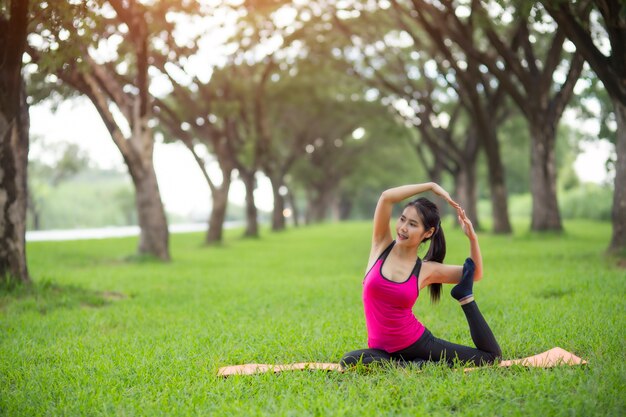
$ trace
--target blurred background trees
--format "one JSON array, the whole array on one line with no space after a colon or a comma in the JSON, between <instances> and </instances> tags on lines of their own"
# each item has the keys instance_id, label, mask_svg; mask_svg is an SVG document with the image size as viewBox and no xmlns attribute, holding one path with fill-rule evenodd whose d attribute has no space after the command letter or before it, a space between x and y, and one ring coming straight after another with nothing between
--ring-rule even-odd
<instances>
[{"instance_id":1,"label":"blurred background trees","mask_svg":"<svg viewBox=\"0 0 626 417\"><path fill-rule=\"evenodd\" d=\"M626 23L626 7L619 0L570 2L447 0L387 0L373 1L333 0L180 1L150 0L68 0L29 3L23 63L30 103L62 102L78 95L90 98L123 158L127 174L98 173L77 148L44 149L57 158L30 157L29 224L32 228L71 227L51 214L54 199L64 200L62 187L76 187L72 207L77 214L90 197L78 178L88 178L92 189L111 206L117 206L114 224L138 222L141 230L138 252L169 260L168 221L156 178L153 157L155 142L182 143L192 155L211 192L211 214L207 213L206 244L221 243L233 182L246 185L241 214L246 236L259 237L259 219L267 219L274 231L284 230L290 218L295 223L369 217L380 190L402 183L436 180L451 190L477 225L497 233L512 233L512 218L528 217L532 231L562 230L562 217L579 216L608 219L606 200L612 200L611 217L614 233L609 246L614 253L625 249L626 218L623 124ZM580 184L572 166L583 143L604 139L612 141L616 150L607 164L609 182L603 185ZM269 181L274 208L271 213L258 213L259 180ZM23 11L15 1L1 0L3 28ZM600 129L593 137L580 127L592 120ZM4 28L0 33L4 46L12 39ZM133 213L128 201L134 196ZM111 182L95 180L111 176Z\"/></svg>"}]
</instances>

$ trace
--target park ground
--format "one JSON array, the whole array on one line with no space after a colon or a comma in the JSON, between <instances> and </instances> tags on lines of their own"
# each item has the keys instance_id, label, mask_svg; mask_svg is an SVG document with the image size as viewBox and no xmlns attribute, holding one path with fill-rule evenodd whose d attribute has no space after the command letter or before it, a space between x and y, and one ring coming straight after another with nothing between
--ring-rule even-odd
<instances>
[{"instance_id":1,"label":"park ground","mask_svg":"<svg viewBox=\"0 0 626 417\"><path fill-rule=\"evenodd\" d=\"M479 235L485 264L485 278L475 286L476 298L507 359L532 355L558 345L590 362L585 366L550 369L487 368L469 373L434 365L421 369L361 369L341 374L313 371L220 378L215 375L220 366L243 363L337 362L346 351L365 347L366 339L361 302L361 282L369 249L370 225L362 222L317 225L275 233L265 232L260 239L242 239L240 230L229 231L221 247L202 246L203 233L176 234L171 237L172 262L165 264L132 255L137 238L58 242L30 242L27 252L34 287L0 291L0 416L63 415L174 415L381 416L385 415L614 416L626 415L626 271L604 256L611 232L609 222L566 221L564 234L533 234L525 224L517 224L515 236ZM414 311L436 336L460 343L472 344L462 312L445 287L441 303L432 306L424 293ZM448 263L462 263L468 252L468 243L458 228L447 227Z\"/></svg>"}]
</instances>

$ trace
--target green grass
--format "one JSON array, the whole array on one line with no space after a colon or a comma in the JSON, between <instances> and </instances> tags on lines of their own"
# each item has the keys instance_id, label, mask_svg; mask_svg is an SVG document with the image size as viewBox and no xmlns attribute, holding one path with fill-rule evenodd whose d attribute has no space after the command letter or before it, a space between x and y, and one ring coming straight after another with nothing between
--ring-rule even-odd
<instances>
[{"instance_id":1,"label":"green grass","mask_svg":"<svg viewBox=\"0 0 626 417\"><path fill-rule=\"evenodd\" d=\"M544 236L521 231L513 237L480 235L486 269L484 279L475 286L476 297L507 358L531 355L558 345L590 361L588 366L552 369L488 368L466 373L431 365L422 370L381 369L343 373L299 372L218 378L215 373L220 366L242 363L284 363L306 361L336 362L348 350L365 347L366 339L360 291L369 246L370 226L366 222L314 226L275 234L265 233L260 240L244 240L231 231L222 247L202 247L203 234L172 235L171 249L174 262L167 264L127 257L135 250L136 239L34 243L28 245L29 269L37 285L0 294L0 415L15 416L57 415L242 415L323 415L377 416L384 415L615 416L626 415L626 272L602 256L610 235L609 223L570 221L565 234ZM437 336L460 343L471 344L463 313L444 288L441 304L433 306L422 296L414 311ZM458 229L447 228L448 263L462 263L469 247Z\"/></svg>"}]
</instances>

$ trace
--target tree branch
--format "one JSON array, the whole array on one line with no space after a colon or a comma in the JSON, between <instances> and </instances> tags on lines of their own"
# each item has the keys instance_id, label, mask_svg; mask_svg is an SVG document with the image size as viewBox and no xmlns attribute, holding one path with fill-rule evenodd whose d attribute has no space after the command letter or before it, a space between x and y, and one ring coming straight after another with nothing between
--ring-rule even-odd
<instances>
[{"instance_id":1,"label":"tree branch","mask_svg":"<svg viewBox=\"0 0 626 417\"><path fill-rule=\"evenodd\" d=\"M545 0L541 2L552 17L563 30L567 36L575 45L587 62L602 81L610 95L618 98L621 102L626 104L626 87L620 81L623 77L624 72L623 68L614 68L613 66L615 61L601 53L592 40L591 35L588 29L582 26L571 10L570 5L566 2L553 3L552 1ZM623 42L622 46L618 45L611 45L613 51L617 52L623 49Z\"/></svg>"}]
</instances>

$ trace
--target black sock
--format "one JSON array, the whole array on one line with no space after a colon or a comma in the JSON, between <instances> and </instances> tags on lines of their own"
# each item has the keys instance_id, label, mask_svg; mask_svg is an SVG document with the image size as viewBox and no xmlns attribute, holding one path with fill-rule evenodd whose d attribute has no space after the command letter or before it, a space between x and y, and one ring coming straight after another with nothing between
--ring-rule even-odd
<instances>
[{"instance_id":1,"label":"black sock","mask_svg":"<svg viewBox=\"0 0 626 417\"><path fill-rule=\"evenodd\" d=\"M473 294L473 279L475 268L475 264L471 258L467 258L463 266L463 272L462 277L460 282L452 288L451 292L451 296L456 299L460 300L469 296Z\"/></svg>"}]
</instances>

